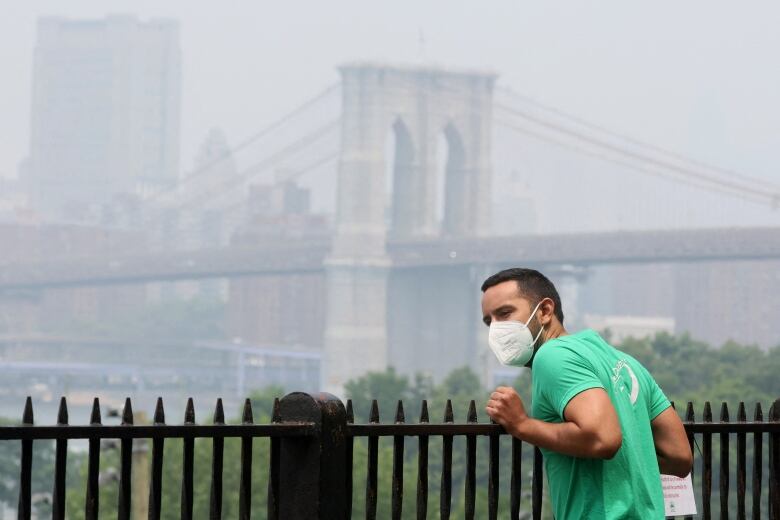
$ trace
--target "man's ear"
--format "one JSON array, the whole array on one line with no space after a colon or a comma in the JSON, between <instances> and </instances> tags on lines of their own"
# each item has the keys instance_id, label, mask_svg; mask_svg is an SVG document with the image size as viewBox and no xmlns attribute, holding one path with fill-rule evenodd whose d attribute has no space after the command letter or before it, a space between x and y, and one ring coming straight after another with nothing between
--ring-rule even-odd
<instances>
[{"instance_id":1,"label":"man's ear","mask_svg":"<svg viewBox=\"0 0 780 520\"><path fill-rule=\"evenodd\" d=\"M539 309L541 312L539 317L541 324L545 326L550 324L554 315L555 307L554 301L548 297L543 299Z\"/></svg>"}]
</instances>

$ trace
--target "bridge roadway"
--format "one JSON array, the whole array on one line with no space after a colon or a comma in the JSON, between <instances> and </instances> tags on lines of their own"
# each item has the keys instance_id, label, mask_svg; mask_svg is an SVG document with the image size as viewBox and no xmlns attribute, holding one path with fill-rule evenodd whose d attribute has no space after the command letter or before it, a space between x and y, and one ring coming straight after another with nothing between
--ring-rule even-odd
<instances>
[{"instance_id":1,"label":"bridge roadway","mask_svg":"<svg viewBox=\"0 0 780 520\"><path fill-rule=\"evenodd\" d=\"M569 265L580 266L604 264L684 262L780 259L780 227L652 231L630 231L545 235L531 235L469 239L439 239L388 243L388 252L393 268L401 269L429 267L479 265L499 266L509 264L536 265ZM20 265L7 265L0 268L0 292L10 292L57 288L144 283L149 282L322 272L330 249L329 241L320 241L288 243L282 246L249 247L245 246L182 252L174 251L100 259L60 260Z\"/></svg>"}]
</instances>

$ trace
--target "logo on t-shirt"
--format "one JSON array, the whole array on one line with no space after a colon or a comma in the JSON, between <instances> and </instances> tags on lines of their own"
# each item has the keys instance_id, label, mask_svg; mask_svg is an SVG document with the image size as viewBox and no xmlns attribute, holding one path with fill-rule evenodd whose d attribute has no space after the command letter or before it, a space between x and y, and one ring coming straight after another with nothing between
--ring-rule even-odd
<instances>
[{"instance_id":1,"label":"logo on t-shirt","mask_svg":"<svg viewBox=\"0 0 780 520\"><path fill-rule=\"evenodd\" d=\"M620 359L613 369L612 384L613 382L613 390L617 393L628 393L632 405L635 404L639 393L639 383L633 371L625 359ZM628 378L624 377L628 374Z\"/></svg>"}]
</instances>

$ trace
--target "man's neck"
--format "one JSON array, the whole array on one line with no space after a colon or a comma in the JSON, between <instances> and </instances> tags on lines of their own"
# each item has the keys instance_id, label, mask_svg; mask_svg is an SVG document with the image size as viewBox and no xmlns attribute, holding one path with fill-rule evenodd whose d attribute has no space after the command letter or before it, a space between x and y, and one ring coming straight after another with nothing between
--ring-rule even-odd
<instances>
[{"instance_id":1,"label":"man's neck","mask_svg":"<svg viewBox=\"0 0 780 520\"><path fill-rule=\"evenodd\" d=\"M543 331L544 340L545 342L559 337L568 335L568 333L561 323L556 322L551 324Z\"/></svg>"}]
</instances>

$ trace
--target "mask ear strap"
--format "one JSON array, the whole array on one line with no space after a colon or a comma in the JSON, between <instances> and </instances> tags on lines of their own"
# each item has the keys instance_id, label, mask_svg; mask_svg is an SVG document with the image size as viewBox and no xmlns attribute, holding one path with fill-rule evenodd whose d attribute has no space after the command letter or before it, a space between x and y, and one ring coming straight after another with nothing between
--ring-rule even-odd
<instances>
[{"instance_id":1,"label":"mask ear strap","mask_svg":"<svg viewBox=\"0 0 780 520\"><path fill-rule=\"evenodd\" d=\"M527 326L535 315L541 304L543 300L541 300L536 306L529 317L528 321L524 324Z\"/></svg>"},{"instance_id":2,"label":"mask ear strap","mask_svg":"<svg viewBox=\"0 0 780 520\"><path fill-rule=\"evenodd\" d=\"M535 339L534 340L534 344L537 342L541 335L544 330L544 326L541 326L540 330Z\"/></svg>"},{"instance_id":3,"label":"mask ear strap","mask_svg":"<svg viewBox=\"0 0 780 520\"><path fill-rule=\"evenodd\" d=\"M529 318L529 320L526 326L530 323L531 320L535 315L543 300L541 300L537 305ZM541 325L540 330L536 337L534 339L534 344L536 344L541 335L544 330L544 325Z\"/></svg>"}]
</instances>

